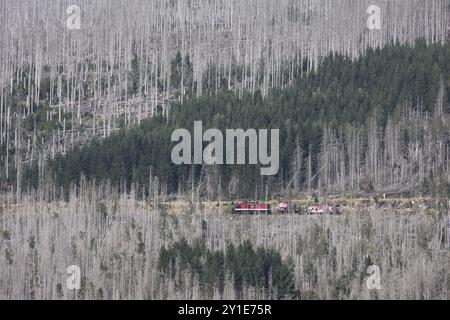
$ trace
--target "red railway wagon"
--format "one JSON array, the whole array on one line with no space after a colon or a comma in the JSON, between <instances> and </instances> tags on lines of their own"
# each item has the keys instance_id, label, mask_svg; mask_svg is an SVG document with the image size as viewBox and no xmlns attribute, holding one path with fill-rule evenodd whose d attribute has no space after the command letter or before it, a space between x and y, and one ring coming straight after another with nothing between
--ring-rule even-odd
<instances>
[{"instance_id":1,"label":"red railway wagon","mask_svg":"<svg viewBox=\"0 0 450 320\"><path fill-rule=\"evenodd\" d=\"M266 213L268 214L271 213L271 205L267 203L251 202L247 203L239 203L234 206L233 211L235 213L239 213L244 214L249 213L247 214Z\"/></svg>"}]
</instances>

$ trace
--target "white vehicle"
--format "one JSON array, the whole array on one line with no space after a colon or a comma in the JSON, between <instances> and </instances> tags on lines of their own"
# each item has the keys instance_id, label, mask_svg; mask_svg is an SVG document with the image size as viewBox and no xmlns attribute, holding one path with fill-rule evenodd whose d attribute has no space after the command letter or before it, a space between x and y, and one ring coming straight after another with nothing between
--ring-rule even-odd
<instances>
[{"instance_id":1,"label":"white vehicle","mask_svg":"<svg viewBox=\"0 0 450 320\"><path fill-rule=\"evenodd\" d=\"M339 214L339 210L337 206L335 207L330 206L326 205L319 205L317 206L312 206L308 208L307 213L310 214Z\"/></svg>"}]
</instances>

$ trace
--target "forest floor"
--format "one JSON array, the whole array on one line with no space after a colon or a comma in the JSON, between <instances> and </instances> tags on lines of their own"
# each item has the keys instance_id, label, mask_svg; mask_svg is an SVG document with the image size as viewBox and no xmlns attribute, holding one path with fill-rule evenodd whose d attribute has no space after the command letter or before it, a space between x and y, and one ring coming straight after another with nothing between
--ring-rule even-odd
<instances>
[{"instance_id":1,"label":"forest floor","mask_svg":"<svg viewBox=\"0 0 450 320\"><path fill-rule=\"evenodd\" d=\"M449 210L450 206L450 199L446 198L418 197L388 197L379 199L378 197L350 197L346 196L340 197L331 196L318 199L318 203L313 197L305 196L287 200L275 200L267 201L271 206L274 213L278 205L283 202L288 203L290 208L295 207L300 209L300 213L305 213L308 207L315 204L332 205L330 206L339 205L341 209L342 213L354 209L378 208L384 211L391 211L402 214L410 214L424 210L428 213L433 214L439 208L443 207ZM180 199L176 200L165 201L161 203L169 214L180 214L192 212L195 209L200 209L201 212L208 212L231 213L232 206L239 201L200 201L198 206L194 208L191 201L187 199Z\"/></svg>"},{"instance_id":2,"label":"forest floor","mask_svg":"<svg viewBox=\"0 0 450 320\"><path fill-rule=\"evenodd\" d=\"M450 215L450 199L446 198L422 197L392 197L380 198L372 196L359 197L339 196L332 196L315 199L309 196L291 198L290 200L282 199L278 200L260 201L271 205L272 213L277 213L277 208L280 203L287 203L289 206L289 212L293 215L293 207L297 208L300 214L306 214L307 208L314 205L322 205L339 206L341 214L354 211L359 212L369 211L375 209L386 212L390 212L398 214L412 214L420 212L424 212L431 215L445 211ZM170 215L211 214L230 214L234 205L240 202L249 202L245 200L223 201L218 200L214 201L208 200L196 202L193 206L191 199L185 198L178 199L158 200L157 208ZM3 199L0 203L0 213L19 211L28 205L27 201L17 204L13 201L6 201ZM154 201L135 201L140 208L146 209L154 208ZM107 206L109 201L103 199L102 203ZM65 206L64 202L56 201L60 202L57 206Z\"/></svg>"}]
</instances>

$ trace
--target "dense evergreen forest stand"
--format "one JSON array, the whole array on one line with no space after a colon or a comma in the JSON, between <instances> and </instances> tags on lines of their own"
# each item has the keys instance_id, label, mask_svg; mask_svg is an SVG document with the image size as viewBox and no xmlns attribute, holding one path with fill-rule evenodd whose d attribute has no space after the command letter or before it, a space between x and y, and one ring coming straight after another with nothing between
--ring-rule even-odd
<instances>
[{"instance_id":1,"label":"dense evergreen forest stand","mask_svg":"<svg viewBox=\"0 0 450 320\"><path fill-rule=\"evenodd\" d=\"M233 289L238 299L243 297L243 290L245 286L254 288L269 299L300 299L300 292L296 289L294 273L294 264L292 260L283 261L279 252L273 249L268 249L261 247L255 249L248 239L236 247L232 242L228 244L224 254L222 250L214 251L207 248L204 239L199 239L190 246L186 239L182 239L173 244L167 249L163 246L160 251L158 261L158 268L166 277L173 278L177 277L177 271L192 273L201 286L201 293L206 296L214 296L215 289L223 297L227 278L233 280Z\"/></svg>"},{"instance_id":2,"label":"dense evergreen forest stand","mask_svg":"<svg viewBox=\"0 0 450 320\"><path fill-rule=\"evenodd\" d=\"M68 0L46 1L34 0L20 1L4 0L0 8L0 89L0 189L13 191L20 198L22 189L34 189L38 180L48 180L51 173L46 166L46 161L67 153L75 147L91 141L93 137L107 138L123 128L135 127L145 119L159 115L171 119L172 108L192 98L212 95L223 96L224 89L247 102L250 95L255 100L268 98L274 100L272 90L292 87L297 78L316 72L323 61L332 52L356 61L369 48L379 48L390 43L413 44L417 38L423 38L426 45L443 44L447 41L448 0L379 0L341 1L337 4L329 0L206 0L184 1L162 0L79 0L80 29L67 28L68 7L75 4ZM306 183L309 190L316 189L318 184L332 189L337 178L340 189L345 189L348 180L342 169L317 165L317 158L304 156L317 153L318 145L294 141L298 157L285 160L303 162L291 164L293 168L302 168L303 176L297 175L291 182L286 162L281 174L284 179L272 179L269 184L255 177L251 185L259 184L258 189L242 187L257 196L286 188L302 189ZM395 185L403 182L415 165L408 166L399 159L391 161L391 169L381 173L380 154L372 153L372 164L364 170L376 171L377 180L371 183L377 187L383 184ZM381 29L368 29L368 7L376 4L380 9ZM236 175L220 172L224 179L220 189L225 189ZM363 174L354 168L350 184L355 187ZM172 193L178 183L164 182L164 189ZM340 147L334 142L329 142L330 146L322 161L331 161L331 144ZM28 168L34 166L33 177L29 180ZM190 175L198 180L201 175L197 171ZM171 180L179 180L181 174L173 174ZM431 163L427 155L423 160L426 166ZM363 143L364 139L357 135L353 138ZM367 177L365 185L370 187L371 181ZM320 94L314 93L314 99L320 99ZM157 177L167 180L159 171ZM204 170L205 178L212 175ZM308 167L305 179L305 162ZM211 191L216 195L218 187ZM413 106L419 102L411 100Z\"/></svg>"},{"instance_id":3,"label":"dense evergreen forest stand","mask_svg":"<svg viewBox=\"0 0 450 320\"><path fill-rule=\"evenodd\" d=\"M449 98L450 88L450 45L427 45L419 39L415 46L399 45L388 45L382 49L368 49L365 55L355 60L334 53L322 61L316 72L295 79L290 86L282 89L271 89L264 99L258 91L245 93L240 97L227 89L199 97L189 97L182 103L174 103L169 115L158 115L131 129L124 129L108 138L95 140L84 146L74 148L43 165L33 162L23 168L22 187L26 190L36 189L51 182L57 185L56 193L80 185L81 180L112 183L122 191L129 191L133 186L139 196L149 196L157 178L159 192L169 195L189 195L210 199L242 197L263 198L317 192L328 194L399 192L440 196L448 195L450 190L450 170L449 166L450 144ZM216 165L176 166L169 159L174 144L170 142L171 133L179 127L191 130L195 120L202 120L204 128L217 128L223 131L228 128L280 128L280 169L277 176L261 177L258 165Z\"/></svg>"}]
</instances>

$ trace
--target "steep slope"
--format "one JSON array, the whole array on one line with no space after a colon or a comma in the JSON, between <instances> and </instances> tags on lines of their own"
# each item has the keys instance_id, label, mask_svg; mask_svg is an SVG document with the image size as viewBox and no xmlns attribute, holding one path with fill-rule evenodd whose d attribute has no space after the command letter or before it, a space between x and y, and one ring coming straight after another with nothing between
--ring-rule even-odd
<instances>
[{"instance_id":1,"label":"steep slope","mask_svg":"<svg viewBox=\"0 0 450 320\"><path fill-rule=\"evenodd\" d=\"M419 40L415 47L397 45L375 50L368 50L366 55L354 61L344 57L333 55L326 59L315 72L306 77L299 77L289 88L271 90L264 100L258 92L245 94L240 98L230 91L221 91L216 95L188 99L184 104L173 107L169 117L159 116L144 122L137 128L122 131L105 140L95 141L85 147L75 149L51 162L51 178L68 190L71 184L78 184L82 175L89 180L108 181L129 191L133 183L140 192L149 192L149 178L158 177L164 192L171 194L189 192L194 185L198 192L211 199L221 196L264 196L288 191L294 193L316 190L329 193L388 191L448 192L450 143L448 95L450 91L450 46L437 45L427 46ZM178 128L192 129L196 120L203 120L203 128L280 129L280 170L276 177L260 177L258 165L175 166L170 157L174 144L170 140L171 133ZM25 187L39 185L37 168L25 174Z\"/></svg>"}]
</instances>

